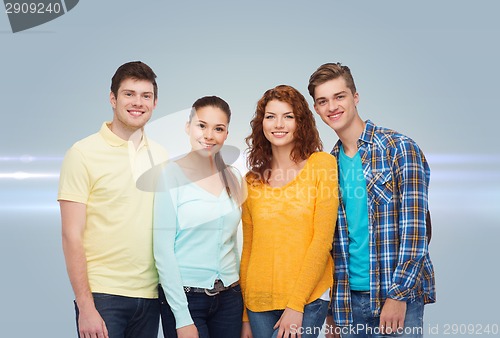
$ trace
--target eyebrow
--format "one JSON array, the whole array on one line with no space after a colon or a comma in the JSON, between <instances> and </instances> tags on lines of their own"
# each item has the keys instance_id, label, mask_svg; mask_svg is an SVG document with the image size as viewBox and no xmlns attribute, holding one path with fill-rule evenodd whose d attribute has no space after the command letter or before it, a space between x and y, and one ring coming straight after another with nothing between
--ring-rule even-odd
<instances>
[{"instance_id":1,"label":"eyebrow","mask_svg":"<svg viewBox=\"0 0 500 338\"><path fill-rule=\"evenodd\" d=\"M127 89L125 88L120 91L125 92L131 92L136 93L137 91L131 89ZM147 91L145 92L141 92L141 94L153 94L153 92Z\"/></svg>"},{"instance_id":2,"label":"eyebrow","mask_svg":"<svg viewBox=\"0 0 500 338\"><path fill-rule=\"evenodd\" d=\"M348 92L344 90L341 91L333 94L333 97L336 97L342 94L346 94ZM326 97L319 97L315 99L315 102L322 99L326 99Z\"/></svg>"},{"instance_id":3,"label":"eyebrow","mask_svg":"<svg viewBox=\"0 0 500 338\"><path fill-rule=\"evenodd\" d=\"M209 124L209 123L203 120L200 120L199 118L198 122L200 123L200 122L202 123ZM222 126L226 127L226 124L221 123L219 124L214 125L216 126Z\"/></svg>"},{"instance_id":4,"label":"eyebrow","mask_svg":"<svg viewBox=\"0 0 500 338\"><path fill-rule=\"evenodd\" d=\"M287 115L294 114L293 111L289 111L291 112L287 112L283 113L283 115ZM275 114L277 113L271 112L265 112L265 114L277 115Z\"/></svg>"}]
</instances>

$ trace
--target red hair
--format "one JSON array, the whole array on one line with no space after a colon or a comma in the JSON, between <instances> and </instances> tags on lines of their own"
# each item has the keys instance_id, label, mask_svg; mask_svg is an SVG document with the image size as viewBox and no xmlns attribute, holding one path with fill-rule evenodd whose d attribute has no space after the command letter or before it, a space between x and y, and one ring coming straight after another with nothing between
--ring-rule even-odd
<instances>
[{"instance_id":1,"label":"red hair","mask_svg":"<svg viewBox=\"0 0 500 338\"><path fill-rule=\"evenodd\" d=\"M290 155L294 162L298 162L307 159L313 153L317 151L321 151L323 147L316 126L314 117L305 98L299 91L292 87L287 85L280 85L272 89L267 90L257 104L255 113L250 123L252 132L245 140L248 146L247 153L247 165L250 171L246 177L252 181L259 181L263 183L267 182L271 167L272 153L271 144L266 138L263 131L263 121L267 104L272 100L276 100L287 103L291 106L296 122L296 129L294 133L294 146Z\"/></svg>"}]
</instances>

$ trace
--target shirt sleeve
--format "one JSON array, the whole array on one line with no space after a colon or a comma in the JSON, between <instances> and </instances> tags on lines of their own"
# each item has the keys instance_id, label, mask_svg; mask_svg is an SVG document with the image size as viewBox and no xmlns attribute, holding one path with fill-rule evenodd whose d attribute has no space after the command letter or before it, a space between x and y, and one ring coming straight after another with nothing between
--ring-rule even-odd
<instances>
[{"instance_id":1,"label":"shirt sleeve","mask_svg":"<svg viewBox=\"0 0 500 338\"><path fill-rule=\"evenodd\" d=\"M88 171L83 154L74 146L69 149L64 158L60 174L58 194L57 200L64 200L86 204L87 204L90 192L91 184Z\"/></svg>"},{"instance_id":2,"label":"shirt sleeve","mask_svg":"<svg viewBox=\"0 0 500 338\"><path fill-rule=\"evenodd\" d=\"M388 293L389 298L406 301L410 295L411 291L415 288L428 250L426 235L425 219L428 208L428 171L421 152L417 145L411 142L401 142L394 157L395 174L401 201L399 213L399 229L400 243L398 259L398 263L393 274L392 284Z\"/></svg>"},{"instance_id":3,"label":"shirt sleeve","mask_svg":"<svg viewBox=\"0 0 500 338\"><path fill-rule=\"evenodd\" d=\"M243 240L242 253L240 267L240 285L242 290L243 298L245 298L245 293L247 282L246 283L248 265L251 252L252 245L253 227L251 215L249 209L248 201L250 200L246 199L242 207L242 220ZM244 323L249 321L246 306L244 306L243 319Z\"/></svg>"},{"instance_id":4,"label":"shirt sleeve","mask_svg":"<svg viewBox=\"0 0 500 338\"><path fill-rule=\"evenodd\" d=\"M187 298L184 292L182 279L179 267L176 259L174 250L177 227L177 202L178 184L173 173L163 170L162 178L158 185L158 190L155 195L154 206L153 252L160 282L166 296L167 301L174 315L176 322L176 329L194 323L189 311Z\"/></svg>"},{"instance_id":5,"label":"shirt sleeve","mask_svg":"<svg viewBox=\"0 0 500 338\"><path fill-rule=\"evenodd\" d=\"M232 166L228 166L234 176L240 189L238 193L241 196L239 197L241 201L244 201L246 197L246 183L243 179L238 169ZM239 257L238 245L234 245L233 249L234 251L235 257ZM238 232L235 232L232 239L233 243L238 243ZM241 264L240 260L237 260L236 265L237 263L237 270L239 273L241 265ZM242 205L240 205L241 209Z\"/></svg>"},{"instance_id":6,"label":"shirt sleeve","mask_svg":"<svg viewBox=\"0 0 500 338\"><path fill-rule=\"evenodd\" d=\"M311 294L324 274L332 247L337 211L339 202L338 197L338 186L337 165L336 160L332 155L324 153L319 153L314 164L314 169L316 178L315 203L313 222L314 234L311 242L308 248L301 268L287 306L292 309L302 312Z\"/></svg>"}]
</instances>

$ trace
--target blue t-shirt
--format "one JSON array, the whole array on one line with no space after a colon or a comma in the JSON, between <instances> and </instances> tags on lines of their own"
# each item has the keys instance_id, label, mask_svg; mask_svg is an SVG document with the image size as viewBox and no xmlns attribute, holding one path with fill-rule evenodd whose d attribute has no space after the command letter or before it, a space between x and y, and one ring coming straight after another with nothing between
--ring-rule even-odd
<instances>
[{"instance_id":1,"label":"blue t-shirt","mask_svg":"<svg viewBox=\"0 0 500 338\"><path fill-rule=\"evenodd\" d=\"M346 213L347 225L349 236L349 279L351 290L360 291L366 291L370 290L369 272L369 223L366 181L363 172L362 164L360 156L358 152L351 158L345 154L343 147L340 147L339 160L339 182L342 198Z\"/></svg>"}]
</instances>

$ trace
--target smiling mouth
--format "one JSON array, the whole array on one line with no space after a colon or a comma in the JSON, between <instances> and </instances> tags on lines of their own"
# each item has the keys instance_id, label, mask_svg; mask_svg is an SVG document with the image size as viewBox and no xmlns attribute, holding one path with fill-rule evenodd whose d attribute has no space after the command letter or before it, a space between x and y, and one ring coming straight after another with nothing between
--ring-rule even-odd
<instances>
[{"instance_id":1,"label":"smiling mouth","mask_svg":"<svg viewBox=\"0 0 500 338\"><path fill-rule=\"evenodd\" d=\"M337 119L343 114L343 110L342 112L337 112L332 114L328 114L327 117L330 119Z\"/></svg>"},{"instance_id":2,"label":"smiling mouth","mask_svg":"<svg viewBox=\"0 0 500 338\"><path fill-rule=\"evenodd\" d=\"M217 145L215 144L210 144L202 142L199 142L201 146L205 149L211 149Z\"/></svg>"},{"instance_id":3,"label":"smiling mouth","mask_svg":"<svg viewBox=\"0 0 500 338\"><path fill-rule=\"evenodd\" d=\"M142 115L143 114L145 113L142 111L132 110L128 110L128 113L133 116L136 116L137 117Z\"/></svg>"},{"instance_id":4,"label":"smiling mouth","mask_svg":"<svg viewBox=\"0 0 500 338\"><path fill-rule=\"evenodd\" d=\"M289 133L287 132L272 132L273 135L278 137L282 137L286 135L287 134Z\"/></svg>"}]
</instances>

